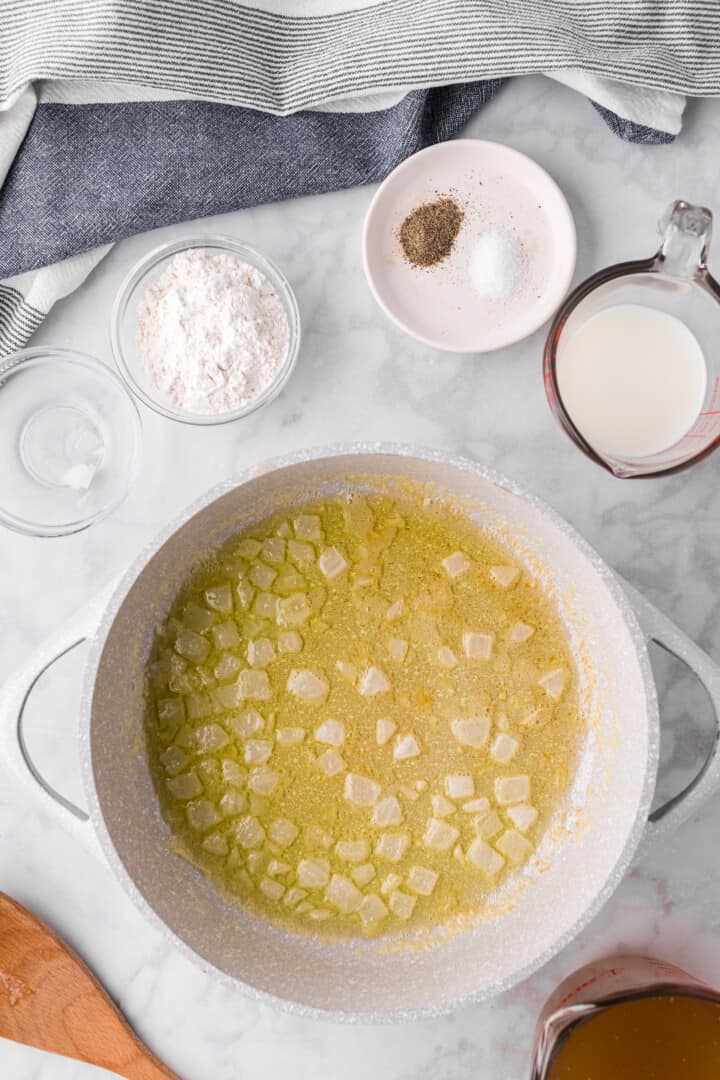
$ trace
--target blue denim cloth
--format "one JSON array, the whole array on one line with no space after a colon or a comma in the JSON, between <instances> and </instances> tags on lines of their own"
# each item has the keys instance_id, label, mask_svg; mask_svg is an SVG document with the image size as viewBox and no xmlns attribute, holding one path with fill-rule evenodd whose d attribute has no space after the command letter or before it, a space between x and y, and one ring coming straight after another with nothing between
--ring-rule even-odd
<instances>
[{"instance_id":1,"label":"blue denim cloth","mask_svg":"<svg viewBox=\"0 0 720 1080\"><path fill-rule=\"evenodd\" d=\"M502 86L501 79L410 92L398 104L385 110L365 113L302 112L282 117L248 109L199 101L128 102L116 104L40 105L0 193L0 278L48 265L74 254L165 224L226 212L263 203L379 181L404 159L427 145L453 137ZM671 136L635 125L598 109L616 134L633 142L667 142Z\"/></svg>"}]
</instances>

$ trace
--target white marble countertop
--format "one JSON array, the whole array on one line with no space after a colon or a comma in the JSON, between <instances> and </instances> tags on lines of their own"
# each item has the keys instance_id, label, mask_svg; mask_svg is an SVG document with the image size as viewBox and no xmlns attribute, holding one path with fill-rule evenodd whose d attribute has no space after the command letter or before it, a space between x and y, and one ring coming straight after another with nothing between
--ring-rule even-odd
<instances>
[{"instance_id":1,"label":"white marble countertop","mask_svg":"<svg viewBox=\"0 0 720 1080\"><path fill-rule=\"evenodd\" d=\"M716 489L717 456L681 476L656 481L618 482L582 457L556 425L546 405L541 378L542 331L514 348L484 357L443 355L415 343L387 322L368 293L359 258L360 227L373 190L360 189L232 214L206 222L168 228L119 244L80 291L53 311L35 340L84 350L110 362L108 319L113 295L125 271L148 246L207 226L256 244L282 266L297 290L305 337L297 372L278 401L244 422L202 430L175 424L143 409L146 460L130 498L109 520L76 537L40 541L0 531L0 680L13 671L45 637L125 565L160 526L206 488L257 460L313 444L358 440L392 440L438 447L476 458L517 480L556 507L622 573L710 652L720 659L720 498ZM405 1026L346 1026L291 1017L221 988L167 945L143 920L109 873L74 842L46 808L0 771L0 887L47 919L85 957L147 1043L186 1080L272 1080L289 1074L296 1080L479 1080L523 1080L528 1074L533 1026L542 1001L561 977L590 958L627 948L663 956L720 985L720 880L717 842L720 798L643 858L583 935L537 975L502 998L437 1020ZM471 125L468 134L509 143L540 161L565 189L575 215L579 239L578 280L604 264L647 255L656 247L656 220L668 203L679 196L720 210L720 103L690 103L682 135L669 147L629 146L617 140L582 97L546 79L526 78L508 85ZM74 727L81 660L78 655L44 681L30 706L29 729L48 732L42 763L55 783L70 794L79 792ZM710 717L704 696L674 662L657 663L665 723L663 759L670 768L666 786L677 788L709 741ZM0 1041L0 1074L10 1080L65 1080L98 1075L97 1071ZM720 253L709 261L720 271Z\"/></svg>"}]
</instances>

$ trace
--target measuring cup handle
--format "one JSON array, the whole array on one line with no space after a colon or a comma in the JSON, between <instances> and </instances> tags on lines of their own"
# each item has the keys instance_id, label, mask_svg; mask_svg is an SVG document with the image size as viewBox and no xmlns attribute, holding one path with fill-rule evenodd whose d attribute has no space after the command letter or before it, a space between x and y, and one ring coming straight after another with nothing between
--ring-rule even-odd
<instances>
[{"instance_id":1,"label":"measuring cup handle","mask_svg":"<svg viewBox=\"0 0 720 1080\"><path fill-rule=\"evenodd\" d=\"M61 628L45 642L29 661L0 688L0 745L2 749L1 760L8 765L15 778L35 793L39 790L48 798L45 805L55 807L63 825L87 848L96 856L101 852L89 823L89 814L53 787L42 775L32 758L25 736L24 723L25 711L29 698L42 675L50 669L56 661L65 656L94 634L115 586L114 582L102 590L93 600L71 616Z\"/></svg>"},{"instance_id":2,"label":"measuring cup handle","mask_svg":"<svg viewBox=\"0 0 720 1080\"><path fill-rule=\"evenodd\" d=\"M712 746L699 772L682 791L668 800L650 814L646 836L649 841L666 833L690 818L706 800L720 789L720 666L687 635L628 583L622 583L629 596L648 640L656 643L667 652L681 660L695 673L705 687L713 706L715 726Z\"/></svg>"}]
</instances>

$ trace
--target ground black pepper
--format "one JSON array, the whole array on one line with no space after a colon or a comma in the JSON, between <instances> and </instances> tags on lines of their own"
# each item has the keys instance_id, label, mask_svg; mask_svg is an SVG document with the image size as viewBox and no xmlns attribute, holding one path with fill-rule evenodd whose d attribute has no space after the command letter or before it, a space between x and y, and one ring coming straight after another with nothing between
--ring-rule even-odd
<instances>
[{"instance_id":1,"label":"ground black pepper","mask_svg":"<svg viewBox=\"0 0 720 1080\"><path fill-rule=\"evenodd\" d=\"M424 267L432 266L446 258L450 253L464 217L464 212L451 198L443 197L434 202L422 204L407 215L400 227L398 237L405 257L414 265Z\"/></svg>"}]
</instances>

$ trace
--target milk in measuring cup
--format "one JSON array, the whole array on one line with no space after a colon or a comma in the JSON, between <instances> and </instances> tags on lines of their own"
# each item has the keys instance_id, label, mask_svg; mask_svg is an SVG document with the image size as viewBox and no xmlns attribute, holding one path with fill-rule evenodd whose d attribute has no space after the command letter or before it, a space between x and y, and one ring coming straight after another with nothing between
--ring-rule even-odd
<instances>
[{"instance_id":1,"label":"milk in measuring cup","mask_svg":"<svg viewBox=\"0 0 720 1080\"><path fill-rule=\"evenodd\" d=\"M600 310L561 340L557 356L557 382L565 409L580 433L596 452L622 459L646 458L664 451L683 437L694 424L702 408L706 390L706 365L701 347L692 331L676 317L654 308L636 304L620 304Z\"/></svg>"}]
</instances>

